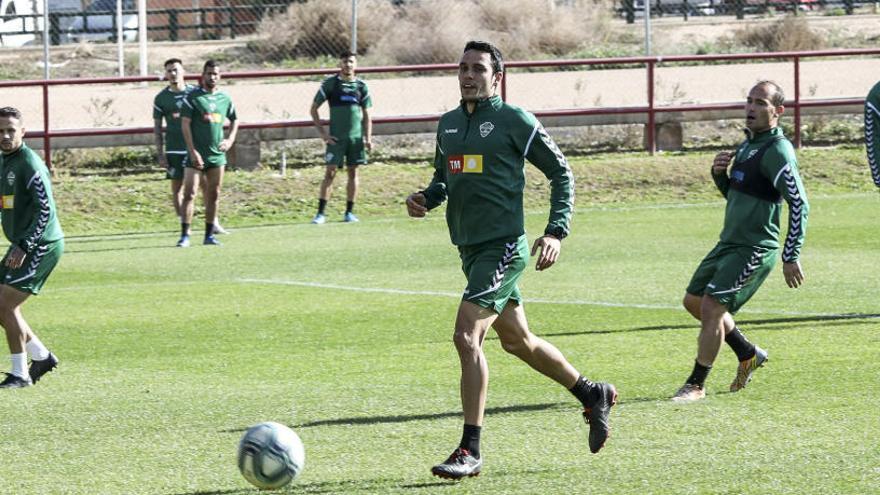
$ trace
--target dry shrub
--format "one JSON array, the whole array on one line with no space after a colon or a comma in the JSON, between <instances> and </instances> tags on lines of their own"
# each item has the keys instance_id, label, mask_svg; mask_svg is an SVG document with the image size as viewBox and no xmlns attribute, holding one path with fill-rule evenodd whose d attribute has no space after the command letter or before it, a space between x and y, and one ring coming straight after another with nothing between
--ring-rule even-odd
<instances>
[{"instance_id":1,"label":"dry shrub","mask_svg":"<svg viewBox=\"0 0 880 495\"><path fill-rule=\"evenodd\" d=\"M456 61L467 40L487 38L487 30L480 28L480 19L476 13L476 6L472 0L433 0L407 4L405 8L401 9L392 29L376 45L372 58L383 63L396 64L446 63Z\"/></svg>"},{"instance_id":2,"label":"dry shrub","mask_svg":"<svg viewBox=\"0 0 880 495\"><path fill-rule=\"evenodd\" d=\"M335 56L350 47L351 19L351 0L321 0L291 4L285 12L265 19L261 22L258 32L259 39L250 43L251 50L261 55L264 60L276 60L294 57L304 57ZM358 26L357 39L359 52L369 51L373 46L388 30L394 21L395 9L387 0L358 0Z\"/></svg>"},{"instance_id":3,"label":"dry shrub","mask_svg":"<svg viewBox=\"0 0 880 495\"><path fill-rule=\"evenodd\" d=\"M387 0L360 0L358 8L358 48L370 64L404 64L447 63L457 60L466 41L476 39L491 41L499 47L507 60L566 55L593 43L601 43L609 38L612 0L411 0L396 8ZM312 0L304 3L291 4L286 12L263 21L258 32L259 39L251 44L251 49L263 55L264 60L301 56L335 55L349 46L351 0Z\"/></svg>"},{"instance_id":4,"label":"dry shrub","mask_svg":"<svg viewBox=\"0 0 880 495\"><path fill-rule=\"evenodd\" d=\"M824 40L821 34L811 30L805 16L787 16L774 23L748 27L737 31L734 35L734 40L739 44L757 49L758 51L769 52L813 50L824 48Z\"/></svg>"}]
</instances>

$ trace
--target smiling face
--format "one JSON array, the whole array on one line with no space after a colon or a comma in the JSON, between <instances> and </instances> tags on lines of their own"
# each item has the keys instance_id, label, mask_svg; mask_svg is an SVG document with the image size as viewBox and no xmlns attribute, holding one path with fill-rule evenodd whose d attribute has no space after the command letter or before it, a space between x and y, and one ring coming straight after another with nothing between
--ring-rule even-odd
<instances>
[{"instance_id":1,"label":"smiling face","mask_svg":"<svg viewBox=\"0 0 880 495\"><path fill-rule=\"evenodd\" d=\"M772 86L765 84L760 84L753 87L750 91L745 105L746 119L746 127L753 132L761 132L777 126L779 118L785 110L782 105L776 106L771 102L774 96L775 90Z\"/></svg>"},{"instance_id":2,"label":"smiling face","mask_svg":"<svg viewBox=\"0 0 880 495\"><path fill-rule=\"evenodd\" d=\"M0 116L0 150L5 154L13 153L21 147L25 130L20 119L12 116Z\"/></svg>"},{"instance_id":3,"label":"smiling face","mask_svg":"<svg viewBox=\"0 0 880 495\"><path fill-rule=\"evenodd\" d=\"M458 75L462 100L466 102L475 102L495 95L503 74L502 72L494 72L490 53L474 50L464 51L460 62Z\"/></svg>"}]
</instances>

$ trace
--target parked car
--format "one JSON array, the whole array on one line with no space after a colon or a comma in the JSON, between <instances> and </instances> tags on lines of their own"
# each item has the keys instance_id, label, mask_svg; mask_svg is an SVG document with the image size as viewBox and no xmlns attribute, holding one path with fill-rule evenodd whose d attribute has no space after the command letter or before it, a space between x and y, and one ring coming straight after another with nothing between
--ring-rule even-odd
<instances>
[{"instance_id":1,"label":"parked car","mask_svg":"<svg viewBox=\"0 0 880 495\"><path fill-rule=\"evenodd\" d=\"M115 39L117 33L115 24L117 1L113 0L94 0L80 15L75 17L68 27L63 38L67 42L94 41L110 41ZM128 11L134 11L136 7L135 0L122 0L122 13L123 41L133 41L137 39L138 17L135 13L124 13Z\"/></svg>"},{"instance_id":2,"label":"parked car","mask_svg":"<svg viewBox=\"0 0 880 495\"><path fill-rule=\"evenodd\" d=\"M38 35L43 29L43 2L30 0L0 0L0 46L15 47L31 44L38 42ZM48 0L49 14L57 13L59 14L77 12L81 10L80 0ZM59 19L60 30L64 30L71 23L71 17L62 15Z\"/></svg>"}]
</instances>

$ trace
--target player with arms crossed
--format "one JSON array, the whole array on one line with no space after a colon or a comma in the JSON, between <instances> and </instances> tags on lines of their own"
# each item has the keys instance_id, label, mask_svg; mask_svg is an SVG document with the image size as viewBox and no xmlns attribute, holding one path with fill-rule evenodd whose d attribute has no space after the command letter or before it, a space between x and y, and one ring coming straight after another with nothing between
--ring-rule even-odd
<instances>
[{"instance_id":1,"label":"player with arms crossed","mask_svg":"<svg viewBox=\"0 0 880 495\"><path fill-rule=\"evenodd\" d=\"M864 121L865 129L865 139L867 158L873 180L876 186L880 189L880 81L871 90L866 98L865 105Z\"/></svg>"},{"instance_id":2,"label":"player with arms crossed","mask_svg":"<svg viewBox=\"0 0 880 495\"><path fill-rule=\"evenodd\" d=\"M2 229L10 245L0 264L0 324L4 328L12 360L12 370L0 384L0 388L20 388L30 386L58 365L58 359L43 344L25 320L20 309L30 295L38 294L62 255L64 247L63 234L57 217L48 170L40 157L23 142L24 129L21 111L10 107L0 108L0 147L2 154L0 161L0 192ZM25 370L27 353L32 357L30 368Z\"/></svg>"},{"instance_id":3,"label":"player with arms crossed","mask_svg":"<svg viewBox=\"0 0 880 495\"><path fill-rule=\"evenodd\" d=\"M182 134L181 123L181 108L185 99L196 87L185 83L182 61L176 58L171 58L164 63L166 79L169 84L155 96L153 107L154 131L155 144L159 163L166 171L166 178L170 180L173 206L176 214L181 222L184 223L184 215L181 208L183 191L184 165L187 155L187 148ZM228 233L216 220L215 225L215 233ZM207 185L203 179L201 185L204 191ZM166 125L164 134L162 128L163 118Z\"/></svg>"},{"instance_id":4,"label":"player with arms crossed","mask_svg":"<svg viewBox=\"0 0 880 495\"><path fill-rule=\"evenodd\" d=\"M562 239L568 235L573 202L573 178L566 159L534 115L502 101L497 91L504 72L501 52L489 42L472 41L467 43L460 61L458 77L462 99L459 107L443 115L438 124L433 180L425 190L411 194L406 201L409 216L422 217L448 199L446 216L452 243L458 247L467 283L457 314L453 338L460 360L461 371L460 390L464 416L463 434L460 444L446 461L431 468L435 476L452 479L478 475L482 468L480 441L488 384L488 367L482 344L491 326L498 335L502 348L572 392L584 407L583 415L589 426L589 449L595 453L601 449L609 434L608 416L617 399L615 386L605 383L593 383L582 376L553 345L530 332L517 282L528 262L529 252L524 226L523 195L525 183L525 159L529 159L551 182L550 218L543 235L534 242L530 253L537 256L536 270L543 270L552 266L558 258Z\"/></svg>"},{"instance_id":5,"label":"player with arms crossed","mask_svg":"<svg viewBox=\"0 0 880 495\"><path fill-rule=\"evenodd\" d=\"M370 115L372 100L366 83L354 75L357 65L356 54L346 51L339 56L340 72L324 81L314 99L310 112L314 124L326 146L325 156L326 170L319 192L318 210L311 223L322 224L326 221L325 208L330 196L332 184L338 170L347 165L348 180L346 209L343 218L344 222L358 222L353 210L358 188L358 166L367 163L367 152L372 151L372 123ZM320 122L318 108L327 100L330 110L330 128L328 133Z\"/></svg>"},{"instance_id":6,"label":"player with arms crossed","mask_svg":"<svg viewBox=\"0 0 880 495\"><path fill-rule=\"evenodd\" d=\"M725 340L741 361L729 389L733 392L740 390L750 381L755 370L768 360L767 352L748 341L734 322L733 316L756 292L773 268L779 251L780 218L783 198L789 205L788 233L781 251L784 278L789 287L796 288L804 283L804 274L798 258L803 244L809 207L792 144L784 136L778 122L784 111L784 92L775 82L761 81L750 90L745 105L747 138L734 153L724 152L716 154L711 171L715 184L727 200L724 223L719 242L701 262L688 285L683 303L688 312L701 322L697 355L692 373L672 399L677 402L695 401L705 397L704 382Z\"/></svg>"},{"instance_id":7,"label":"player with arms crossed","mask_svg":"<svg viewBox=\"0 0 880 495\"><path fill-rule=\"evenodd\" d=\"M203 245L221 245L214 235L219 204L219 198L225 167L227 163L226 153L233 145L237 134L238 124L235 108L229 96L218 88L220 77L219 64L213 60L209 60L204 63L202 78L202 86L193 91L187 96L181 109L182 121L182 130L188 153L185 172L183 201L181 208L184 214L181 237L177 245L181 247L189 246L190 228L194 207L193 203L200 177L204 174L206 178L205 199L205 234ZM227 119L231 122L229 134L224 140L224 124Z\"/></svg>"}]
</instances>

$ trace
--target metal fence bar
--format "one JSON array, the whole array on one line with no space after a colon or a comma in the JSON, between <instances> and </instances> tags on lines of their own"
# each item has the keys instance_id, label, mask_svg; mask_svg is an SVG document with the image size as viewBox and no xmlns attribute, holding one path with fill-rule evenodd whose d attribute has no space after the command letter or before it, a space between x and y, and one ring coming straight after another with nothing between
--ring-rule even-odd
<instances>
[{"instance_id":1,"label":"metal fence bar","mask_svg":"<svg viewBox=\"0 0 880 495\"><path fill-rule=\"evenodd\" d=\"M770 59L789 59L793 61L795 74L795 95L792 104L795 115L795 146L800 147L800 108L864 103L864 99L800 101L800 59L813 58L870 55L880 55L880 49L852 49L805 52L791 52L744 54L609 58L528 62L515 61L505 64L509 68L529 68L610 65L645 65L647 73L647 107L570 109L535 112L538 116L648 114L647 147L649 152L654 152L656 147L654 129L657 113L693 111L740 108L742 103L706 104L656 107L655 102L655 68L657 64L700 61L724 61ZM27 133L29 137L43 137L47 166L51 166L51 137L60 137L147 133L153 131L150 127L137 128L62 130L52 131L49 127L49 86L130 83L156 81L156 77L142 76L13 81L0 81L0 88L42 86L44 131ZM296 77L335 74L338 68L272 71L232 72L224 75L224 79L242 79ZM367 67L359 68L359 73L389 73L455 71L458 64L424 64L420 65ZM378 123L424 122L437 120L440 115L387 117L374 119ZM311 121L290 121L279 123L258 123L242 124L242 128L255 129L277 127L298 127L311 125ZM506 97L506 74L502 81L502 96ZM191 80L199 79L196 74L186 77Z\"/></svg>"}]
</instances>

